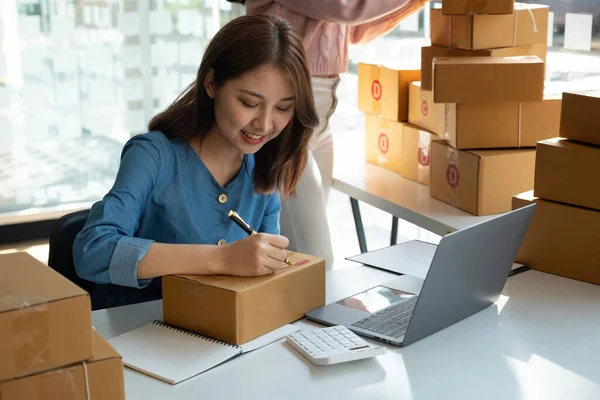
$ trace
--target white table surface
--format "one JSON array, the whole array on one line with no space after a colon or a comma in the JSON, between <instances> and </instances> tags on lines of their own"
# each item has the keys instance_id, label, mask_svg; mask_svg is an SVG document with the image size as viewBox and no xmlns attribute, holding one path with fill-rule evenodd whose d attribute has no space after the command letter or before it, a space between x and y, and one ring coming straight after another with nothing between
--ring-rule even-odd
<instances>
[{"instance_id":1,"label":"white table surface","mask_svg":"<svg viewBox=\"0 0 600 400\"><path fill-rule=\"evenodd\" d=\"M405 348L389 346L387 354L371 359L324 367L313 366L283 341L241 356L181 384L173 386L127 369L125 373L126 399L355 399L545 399L600 399L600 287L534 271L527 271L508 279L504 292L497 304L446 329ZM93 325L107 339L161 317L161 301L93 312ZM335 301L393 278L392 274L360 266L351 266L327 272L327 303ZM307 321L298 321L298 325L305 327L320 326Z\"/></svg>"},{"instance_id":2,"label":"white table surface","mask_svg":"<svg viewBox=\"0 0 600 400\"><path fill-rule=\"evenodd\" d=\"M353 198L387 212L399 218L412 223L422 228L442 236L448 233L476 224L493 216L475 216L438 200L431 198L429 187L405 178L399 174L375 165L365 162L364 147L364 133L360 131L353 131L335 135L334 139L335 149L335 159L332 188L342 192Z\"/></svg>"}]
</instances>

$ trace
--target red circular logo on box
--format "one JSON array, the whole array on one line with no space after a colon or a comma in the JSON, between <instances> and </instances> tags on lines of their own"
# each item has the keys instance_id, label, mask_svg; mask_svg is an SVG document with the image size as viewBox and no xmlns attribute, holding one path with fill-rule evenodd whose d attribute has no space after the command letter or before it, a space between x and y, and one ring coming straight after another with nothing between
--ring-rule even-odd
<instances>
[{"instance_id":1,"label":"red circular logo on box","mask_svg":"<svg viewBox=\"0 0 600 400\"><path fill-rule=\"evenodd\" d=\"M430 158L429 154L428 149L426 149L419 147L418 152L418 163L423 166L427 166L426 167L430 165Z\"/></svg>"},{"instance_id":2,"label":"red circular logo on box","mask_svg":"<svg viewBox=\"0 0 600 400\"><path fill-rule=\"evenodd\" d=\"M389 140L386 134L385 133L381 133L379 136L378 141L379 148L382 153L387 153L389 149Z\"/></svg>"},{"instance_id":3,"label":"red circular logo on box","mask_svg":"<svg viewBox=\"0 0 600 400\"><path fill-rule=\"evenodd\" d=\"M379 81L377 80L373 80L371 88L372 97L377 101L379 101L381 99L382 95L382 87Z\"/></svg>"},{"instance_id":4,"label":"red circular logo on box","mask_svg":"<svg viewBox=\"0 0 600 400\"><path fill-rule=\"evenodd\" d=\"M454 164L450 163L447 168L446 176L447 178L447 182L450 187L454 189L458 187L460 179L460 175L458 167Z\"/></svg>"},{"instance_id":5,"label":"red circular logo on box","mask_svg":"<svg viewBox=\"0 0 600 400\"><path fill-rule=\"evenodd\" d=\"M422 114L423 116L427 116L428 114L428 105L426 101L422 101L421 108Z\"/></svg>"}]
</instances>

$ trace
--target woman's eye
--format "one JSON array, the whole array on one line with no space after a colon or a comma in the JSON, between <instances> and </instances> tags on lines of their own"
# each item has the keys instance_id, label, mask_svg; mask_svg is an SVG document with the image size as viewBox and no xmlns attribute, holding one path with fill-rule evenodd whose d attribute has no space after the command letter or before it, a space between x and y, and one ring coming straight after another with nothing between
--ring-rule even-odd
<instances>
[{"instance_id":1,"label":"woman's eye","mask_svg":"<svg viewBox=\"0 0 600 400\"><path fill-rule=\"evenodd\" d=\"M258 106L258 104L253 104L246 102L242 100L240 100L243 105L248 108L253 108Z\"/></svg>"},{"instance_id":2,"label":"woman's eye","mask_svg":"<svg viewBox=\"0 0 600 400\"><path fill-rule=\"evenodd\" d=\"M285 112L291 109L291 106L289 106L285 108L277 107L278 110L282 112Z\"/></svg>"}]
</instances>

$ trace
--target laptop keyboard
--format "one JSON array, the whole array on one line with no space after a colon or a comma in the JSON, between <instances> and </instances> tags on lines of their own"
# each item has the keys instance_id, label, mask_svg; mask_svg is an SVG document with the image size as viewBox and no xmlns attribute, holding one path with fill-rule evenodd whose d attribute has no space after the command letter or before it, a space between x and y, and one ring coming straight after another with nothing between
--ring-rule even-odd
<instances>
[{"instance_id":1,"label":"laptop keyboard","mask_svg":"<svg viewBox=\"0 0 600 400\"><path fill-rule=\"evenodd\" d=\"M395 338L399 338L403 336L406 331L417 301L418 296L413 296L412 298L379 311L363 319L353 323L350 326L377 333Z\"/></svg>"}]
</instances>

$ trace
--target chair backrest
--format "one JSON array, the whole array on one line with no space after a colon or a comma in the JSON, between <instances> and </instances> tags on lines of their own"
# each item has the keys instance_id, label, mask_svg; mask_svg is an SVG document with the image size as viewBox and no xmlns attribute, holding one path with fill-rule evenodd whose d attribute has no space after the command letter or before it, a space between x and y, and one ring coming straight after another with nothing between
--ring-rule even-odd
<instances>
[{"instance_id":1,"label":"chair backrest","mask_svg":"<svg viewBox=\"0 0 600 400\"><path fill-rule=\"evenodd\" d=\"M48 265L56 271L86 291L90 292L94 285L94 283L81 278L77 275L73 260L73 245L75 237L82 229L86 221L89 214L89 210L82 210L65 215L57 220L54 224L51 230L49 242L49 250Z\"/></svg>"}]
</instances>

